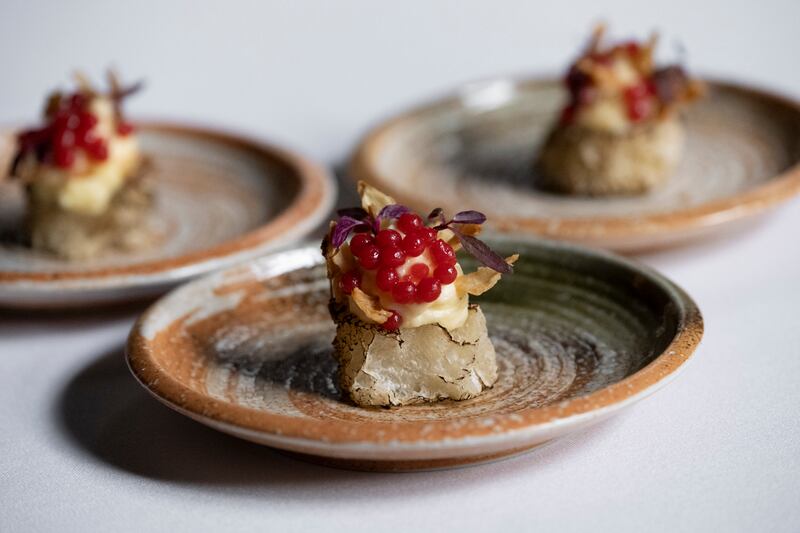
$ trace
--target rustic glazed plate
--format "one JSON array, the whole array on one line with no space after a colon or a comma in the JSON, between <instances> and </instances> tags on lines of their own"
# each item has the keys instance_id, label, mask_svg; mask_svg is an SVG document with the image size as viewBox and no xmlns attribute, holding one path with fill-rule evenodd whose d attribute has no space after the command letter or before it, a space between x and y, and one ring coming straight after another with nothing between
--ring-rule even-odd
<instances>
[{"instance_id":1,"label":"rustic glazed plate","mask_svg":"<svg viewBox=\"0 0 800 533\"><path fill-rule=\"evenodd\" d=\"M449 467L483 462L519 453L608 417L662 387L683 366L701 340L703 325L699 309L681 289L651 270L616 257L562 243L500 239L491 242L504 256L517 251L521 256L514 273L477 301L482 305L499 361L499 380L491 389L472 400L383 409L352 406L339 392L331 344L335 331L327 310L329 291L322 258L316 245L282 252L189 283L162 298L140 318L130 334L127 350L129 366L142 385L164 403L195 420L232 435L297 454L307 459L348 468L398 471Z\"/></svg>"},{"instance_id":2,"label":"rustic glazed plate","mask_svg":"<svg viewBox=\"0 0 800 533\"><path fill-rule=\"evenodd\" d=\"M150 162L148 171L156 184L157 205L152 222L162 236L157 247L146 252L108 256L88 262L65 261L32 250L9 239L0 244L0 307L67 307L91 303L111 303L155 295L188 278L255 257L306 235L325 219L335 200L335 183L323 168L294 153L251 140L212 130L162 124L145 124L139 129L142 147ZM0 234L13 235L24 216L23 195L18 185L0 185ZM13 135L0 135L0 168L6 168L13 151Z\"/></svg>"},{"instance_id":3,"label":"rustic glazed plate","mask_svg":"<svg viewBox=\"0 0 800 533\"><path fill-rule=\"evenodd\" d=\"M352 158L351 175L371 183L419 211L441 206L452 212L468 207L485 212L496 231L525 232L624 251L666 246L734 228L800 192L800 104L761 91L727 83L709 82L709 97L690 107L685 120L688 131L685 158L666 186L644 196L605 198L572 197L538 191L531 185L536 154L563 103L564 95L560 82L553 80L516 81L505 79L470 85L453 95L388 120L368 134Z\"/></svg>"}]
</instances>

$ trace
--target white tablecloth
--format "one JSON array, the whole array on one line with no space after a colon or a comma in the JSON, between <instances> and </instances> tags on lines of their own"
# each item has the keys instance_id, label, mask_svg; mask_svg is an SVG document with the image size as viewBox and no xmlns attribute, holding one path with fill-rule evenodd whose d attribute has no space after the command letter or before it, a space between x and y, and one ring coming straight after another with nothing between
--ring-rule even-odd
<instances>
[{"instance_id":1,"label":"white tablecloth","mask_svg":"<svg viewBox=\"0 0 800 533\"><path fill-rule=\"evenodd\" d=\"M164 408L139 388L125 367L120 349L138 309L43 317L11 313L0 316L0 531L185 531L237 529L355 531L454 529L494 531L800 531L800 271L800 202L794 201L762 224L726 239L640 257L682 285L697 300L705 316L707 333L697 355L675 382L618 418L518 458L476 468L401 475L358 473L312 466L214 432ZM602 11L594 3L545 5L523 2L286 2L261 4L128 2L5 2L0 9L0 121L25 121L40 107L43 95L74 66L84 66L94 75L111 62L129 76L146 75L149 89L129 104L136 115L180 117L232 127L286 142L328 163L339 163L367 125L395 109L461 81L499 73L559 69L570 56L592 20L604 14L623 35L657 26L669 31L666 49L677 38L688 48L691 67L732 76L800 95L796 24L800 16L798 2L760 2L747 6L731 2L612 2Z\"/></svg>"}]
</instances>

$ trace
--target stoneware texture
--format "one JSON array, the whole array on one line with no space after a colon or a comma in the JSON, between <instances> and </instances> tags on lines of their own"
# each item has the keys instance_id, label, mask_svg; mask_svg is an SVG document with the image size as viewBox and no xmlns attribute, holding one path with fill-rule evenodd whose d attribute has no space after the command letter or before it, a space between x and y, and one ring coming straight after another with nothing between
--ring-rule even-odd
<instances>
[{"instance_id":1,"label":"stoneware texture","mask_svg":"<svg viewBox=\"0 0 800 533\"><path fill-rule=\"evenodd\" d=\"M573 197L538 191L533 185L533 164L538 150L560 110L565 96L560 81L549 79L519 81L503 79L469 85L450 96L392 118L373 129L357 149L351 163L351 176L370 182L401 201L423 211L443 204L451 212L468 207L486 212L495 230L503 232L525 232L623 251L662 247L733 229L800 192L800 104L756 89L720 82L709 82L709 96L689 108L685 115L687 138L683 160L667 184L645 195L609 198Z\"/></svg>"},{"instance_id":2,"label":"stoneware texture","mask_svg":"<svg viewBox=\"0 0 800 533\"><path fill-rule=\"evenodd\" d=\"M475 300L483 309L498 357L499 381L476 399L392 408L361 408L347 402L337 388L336 365L331 354L334 326L327 311L329 291L322 258L316 245L281 252L192 282L165 296L141 316L130 335L127 348L128 365L141 384L163 403L202 423L238 437L291 452L309 460L349 468L396 471L440 468L478 463L519 453L601 420L638 401L668 382L690 357L702 337L703 322L696 304L678 287L650 269L604 253L555 242L498 238L490 243L505 256L517 251L521 256L513 275L507 276L490 292ZM476 266L465 258L466 269Z\"/></svg>"},{"instance_id":3,"label":"stoneware texture","mask_svg":"<svg viewBox=\"0 0 800 533\"><path fill-rule=\"evenodd\" d=\"M156 203L152 223L161 236L160 245L146 251L108 256L85 262L64 261L30 249L13 241L24 216L24 199L18 186L0 183L0 231L4 236L0 246L0 306L41 308L117 302L155 295L188 278L255 257L305 236L325 219L335 200L335 182L323 168L292 152L227 133L192 127L153 123L141 125L139 132L144 152L149 161L148 172L156 185ZM13 134L0 135L0 168L6 169L14 148Z\"/></svg>"}]
</instances>

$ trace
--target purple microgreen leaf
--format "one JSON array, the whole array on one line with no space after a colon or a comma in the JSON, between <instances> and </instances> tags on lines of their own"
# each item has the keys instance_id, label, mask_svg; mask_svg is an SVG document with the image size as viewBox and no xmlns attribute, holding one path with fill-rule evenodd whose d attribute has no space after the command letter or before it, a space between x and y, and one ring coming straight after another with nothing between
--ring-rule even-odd
<instances>
[{"instance_id":1,"label":"purple microgreen leaf","mask_svg":"<svg viewBox=\"0 0 800 533\"><path fill-rule=\"evenodd\" d=\"M482 213L472 210L462 211L458 213L452 218L451 223L468 224L483 224L486 220L486 216Z\"/></svg>"},{"instance_id":2,"label":"purple microgreen leaf","mask_svg":"<svg viewBox=\"0 0 800 533\"><path fill-rule=\"evenodd\" d=\"M466 235L461 232L455 227L450 228L458 238L464 250L484 265L498 272L506 274L513 272L512 266L507 263L503 258L493 251L483 242L472 236Z\"/></svg>"},{"instance_id":3,"label":"purple microgreen leaf","mask_svg":"<svg viewBox=\"0 0 800 533\"><path fill-rule=\"evenodd\" d=\"M652 80L658 97L663 103L670 103L678 99L685 90L689 82L688 77L683 69L679 66L668 66L655 71L652 76Z\"/></svg>"},{"instance_id":4,"label":"purple microgreen leaf","mask_svg":"<svg viewBox=\"0 0 800 533\"><path fill-rule=\"evenodd\" d=\"M121 100L130 96L140 91L144 88L144 80L140 80L126 87L121 87L115 92L114 97L117 99Z\"/></svg>"},{"instance_id":5,"label":"purple microgreen leaf","mask_svg":"<svg viewBox=\"0 0 800 533\"><path fill-rule=\"evenodd\" d=\"M334 248L339 248L347 239L352 230L357 227L365 224L365 222L349 216L342 216L336 223L331 238L331 243Z\"/></svg>"},{"instance_id":6,"label":"purple microgreen leaf","mask_svg":"<svg viewBox=\"0 0 800 533\"><path fill-rule=\"evenodd\" d=\"M439 207L437 207L427 216L428 220L431 220L440 217L443 213L443 209Z\"/></svg>"},{"instance_id":7,"label":"purple microgreen leaf","mask_svg":"<svg viewBox=\"0 0 800 533\"><path fill-rule=\"evenodd\" d=\"M440 223L440 226L446 227L447 225L445 216L442 208L435 208L428 216L428 221L438 219Z\"/></svg>"},{"instance_id":8,"label":"purple microgreen leaf","mask_svg":"<svg viewBox=\"0 0 800 533\"><path fill-rule=\"evenodd\" d=\"M381 230L382 222L382 221L379 215L378 217L371 219L372 229L373 233L377 235L377 233Z\"/></svg>"},{"instance_id":9,"label":"purple microgreen leaf","mask_svg":"<svg viewBox=\"0 0 800 533\"><path fill-rule=\"evenodd\" d=\"M353 218L357 220L362 220L366 219L368 215L367 211L360 207L355 207L351 208L345 208L337 210L337 214L341 217L345 217L345 216Z\"/></svg>"},{"instance_id":10,"label":"purple microgreen leaf","mask_svg":"<svg viewBox=\"0 0 800 533\"><path fill-rule=\"evenodd\" d=\"M390 220L399 218L404 213L410 212L409 208L405 206L397 204L391 204L386 206L381 209L378 215L378 219L383 220Z\"/></svg>"}]
</instances>

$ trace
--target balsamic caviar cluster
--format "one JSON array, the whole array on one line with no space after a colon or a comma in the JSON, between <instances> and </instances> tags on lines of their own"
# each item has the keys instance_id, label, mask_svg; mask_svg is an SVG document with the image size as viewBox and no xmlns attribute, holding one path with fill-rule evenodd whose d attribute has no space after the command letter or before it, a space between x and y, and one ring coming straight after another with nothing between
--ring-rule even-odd
<instances>
[{"instance_id":1,"label":"balsamic caviar cluster","mask_svg":"<svg viewBox=\"0 0 800 533\"><path fill-rule=\"evenodd\" d=\"M107 140L97 135L95 128L98 122L97 116L90 111L91 96L79 91L70 95L57 94L51 98L46 114L46 123L43 127L22 132L18 137L19 151L17 157L17 162L31 153L35 154L37 161L55 166L64 170L72 168L78 152L82 151L91 162L104 162L109 156ZM116 126L117 134L124 136L133 132L133 125L119 119Z\"/></svg>"},{"instance_id":2,"label":"balsamic caviar cluster","mask_svg":"<svg viewBox=\"0 0 800 533\"><path fill-rule=\"evenodd\" d=\"M456 255L452 246L436 236L438 232L433 228L426 227L419 215L410 212L401 214L397 221L397 229L382 229L375 233L369 230L355 234L349 242L350 250L359 267L343 273L339 280L339 287L344 294L351 295L354 289L361 286L362 270L374 271L377 288L391 296L392 300L399 304L428 303L435 301L440 295L443 286L454 282L458 274L456 267ZM397 269L412 259L420 256L427 250L435 265L433 269L426 263L416 261L406 271L402 278ZM395 311L383 326L386 330L396 330L402 322L402 317Z\"/></svg>"}]
</instances>

